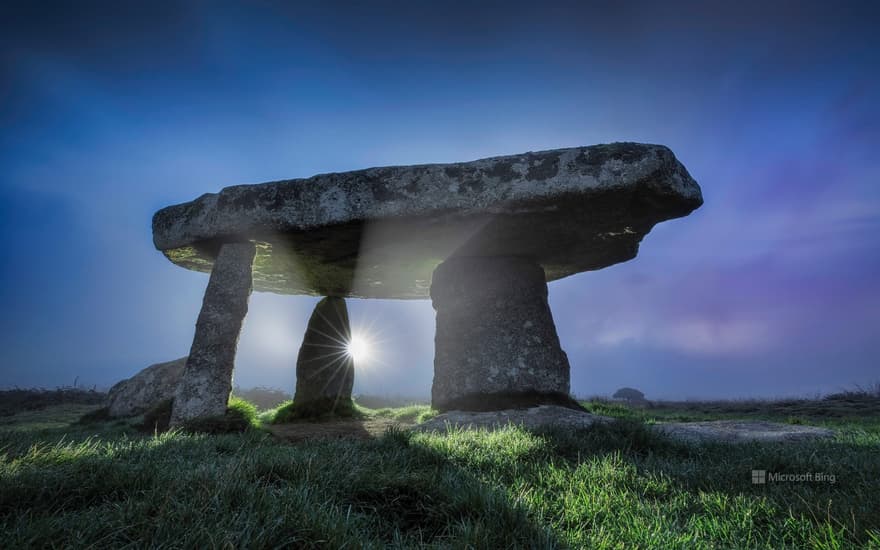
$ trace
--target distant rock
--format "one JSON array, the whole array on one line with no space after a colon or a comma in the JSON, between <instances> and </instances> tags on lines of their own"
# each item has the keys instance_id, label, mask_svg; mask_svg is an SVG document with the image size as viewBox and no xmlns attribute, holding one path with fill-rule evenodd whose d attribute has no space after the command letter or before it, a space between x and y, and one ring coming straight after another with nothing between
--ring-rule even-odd
<instances>
[{"instance_id":1,"label":"distant rock","mask_svg":"<svg viewBox=\"0 0 880 550\"><path fill-rule=\"evenodd\" d=\"M450 411L439 415L415 427L419 431L446 431L449 427L478 428L484 428L493 429L511 424L518 425L531 429L550 427L581 428L588 427L597 422L609 422L610 418L556 405L542 405L526 409L511 409L486 412Z\"/></svg>"},{"instance_id":2,"label":"distant rock","mask_svg":"<svg viewBox=\"0 0 880 550\"><path fill-rule=\"evenodd\" d=\"M622 399L626 401L644 401L646 395L634 388L620 388L611 396L615 399Z\"/></svg>"},{"instance_id":3,"label":"distant rock","mask_svg":"<svg viewBox=\"0 0 880 550\"><path fill-rule=\"evenodd\" d=\"M130 378L122 381L113 386L108 393L108 408L110 417L124 417L142 414L162 401L173 398L177 386L186 365L187 357L183 357L172 361L151 365Z\"/></svg>"},{"instance_id":4,"label":"distant rock","mask_svg":"<svg viewBox=\"0 0 880 550\"><path fill-rule=\"evenodd\" d=\"M680 440L697 443L708 442L725 442L729 443L750 442L779 442L798 441L834 437L834 430L813 426L797 425L760 421L726 420L718 421L658 423L654 425L654 430Z\"/></svg>"},{"instance_id":5,"label":"distant rock","mask_svg":"<svg viewBox=\"0 0 880 550\"><path fill-rule=\"evenodd\" d=\"M634 388L628 387L624 387L619 389L613 394L612 398L622 400L632 404L644 404L646 401L644 394L640 391Z\"/></svg>"}]
</instances>

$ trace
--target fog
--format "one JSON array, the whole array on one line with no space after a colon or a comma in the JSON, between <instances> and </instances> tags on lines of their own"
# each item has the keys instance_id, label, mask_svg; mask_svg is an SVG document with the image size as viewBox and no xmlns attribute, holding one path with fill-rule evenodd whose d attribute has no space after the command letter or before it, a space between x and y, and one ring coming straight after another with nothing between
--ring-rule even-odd
<instances>
[{"instance_id":1,"label":"fog","mask_svg":"<svg viewBox=\"0 0 880 550\"><path fill-rule=\"evenodd\" d=\"M130 6L86 3L49 10L18 6L2 22L0 229L4 252L0 264L0 386L110 385L148 365L188 354L207 276L173 266L152 246L150 220L155 210L223 187L381 165L463 161L494 155L625 140L669 145L703 188L706 205L687 218L660 223L644 240L636 260L550 283L550 306L572 368L572 391L579 395L609 394L622 385L640 388L649 398L807 395L876 382L880 315L880 172L875 158L880 130L877 19L871 4L847 3L848 8L800 2L668 9L649 3L599 15L581 3L539 9L510 3L477 9L465 4L364 9L323 3L321 8L177 4ZM349 300L355 327L373 327L375 359L358 367L354 392L428 396L432 377L433 311L429 301ZM240 342L235 382L293 389L296 354L315 298L254 293Z\"/></svg>"}]
</instances>

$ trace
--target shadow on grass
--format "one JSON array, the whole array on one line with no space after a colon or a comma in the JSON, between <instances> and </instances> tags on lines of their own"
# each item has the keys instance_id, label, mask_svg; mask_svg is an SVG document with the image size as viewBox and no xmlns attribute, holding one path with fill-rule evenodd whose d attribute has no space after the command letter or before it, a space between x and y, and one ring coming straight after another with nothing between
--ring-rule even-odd
<instances>
[{"instance_id":1,"label":"shadow on grass","mask_svg":"<svg viewBox=\"0 0 880 550\"><path fill-rule=\"evenodd\" d=\"M337 440L341 439L362 440L374 438L381 436L390 424L373 422L367 419L359 419L345 418L342 419L304 420L265 425L265 429L281 440L290 443L296 443L319 440Z\"/></svg>"},{"instance_id":2,"label":"shadow on grass","mask_svg":"<svg viewBox=\"0 0 880 550\"><path fill-rule=\"evenodd\" d=\"M616 463L630 473L608 481L649 507L657 507L677 522L694 524L696 515L718 530L740 527L744 538L715 542L737 546L745 540L763 541L769 546L836 547L868 543L880 536L880 504L873 495L880 489L880 462L877 458L879 435L859 428L842 430L835 439L773 443L685 443L654 432L642 423L634 420L619 420L580 431L545 430L539 434L551 442L555 455L566 459L570 473L584 464ZM762 484L753 483L754 470L764 471ZM789 477L787 481L772 481L771 473ZM722 516L727 516L731 525L722 528Z\"/></svg>"},{"instance_id":3,"label":"shadow on grass","mask_svg":"<svg viewBox=\"0 0 880 550\"><path fill-rule=\"evenodd\" d=\"M236 435L190 435L173 432L146 437L129 428L94 425L28 433L0 432L0 534L0 547L71 542L117 546L134 542L177 546L222 546L373 547L451 544L475 547L560 547L548 526L532 521L526 507L511 501L503 490L486 485L473 473L428 448L412 443L409 435L393 429L381 437L363 440L322 440L303 445L281 444L262 431Z\"/></svg>"},{"instance_id":4,"label":"shadow on grass","mask_svg":"<svg viewBox=\"0 0 880 550\"><path fill-rule=\"evenodd\" d=\"M832 547L865 544L879 527L877 437L855 431L834 440L779 444L728 444L690 445L669 440L634 422L619 422L576 431L504 429L493 432L455 431L443 436L391 430L376 438L366 429L365 439L323 440L294 445L278 442L264 432L217 436L168 433L149 438L121 425L70 426L29 433L0 431L0 547L55 545L66 541L115 547L133 543L176 546L416 547L425 545L487 547L688 546ZM751 484L752 469L784 473L823 472L835 475L835 483Z\"/></svg>"},{"instance_id":5,"label":"shadow on grass","mask_svg":"<svg viewBox=\"0 0 880 550\"><path fill-rule=\"evenodd\" d=\"M422 544L450 544L472 547L499 548L556 548L564 546L543 518L535 515L525 501L512 498L506 489L482 478L479 472L455 461L435 447L423 444L419 437L407 431L392 429L372 443L374 449L386 455L379 468L364 470L351 483L349 490L342 495L342 503L371 518L382 543L396 543L405 539Z\"/></svg>"}]
</instances>

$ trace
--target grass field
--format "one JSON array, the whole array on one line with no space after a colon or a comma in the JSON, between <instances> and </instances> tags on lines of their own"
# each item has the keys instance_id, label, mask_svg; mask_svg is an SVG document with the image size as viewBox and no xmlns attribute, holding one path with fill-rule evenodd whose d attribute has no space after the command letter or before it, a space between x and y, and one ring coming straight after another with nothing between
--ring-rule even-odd
<instances>
[{"instance_id":1,"label":"grass field","mask_svg":"<svg viewBox=\"0 0 880 550\"><path fill-rule=\"evenodd\" d=\"M258 428L234 435L142 434L126 422L76 423L93 405L62 404L0 417L0 548L73 547L265 548L270 547L363 548L379 547L570 548L880 548L880 416L877 405L831 401L801 402L794 413L790 406L762 404L750 412L736 409L743 402L634 408L600 401L586 403L591 410L620 418L617 422L580 431L532 433L512 427L494 432L457 430L445 435L418 434L395 428L376 438L287 443ZM644 426L654 421L754 417L834 427L839 432L834 440L805 443L690 446L658 437ZM796 474L809 472L833 475L835 481L751 483L751 470ZM411 422L430 415L425 406L366 413Z\"/></svg>"}]
</instances>

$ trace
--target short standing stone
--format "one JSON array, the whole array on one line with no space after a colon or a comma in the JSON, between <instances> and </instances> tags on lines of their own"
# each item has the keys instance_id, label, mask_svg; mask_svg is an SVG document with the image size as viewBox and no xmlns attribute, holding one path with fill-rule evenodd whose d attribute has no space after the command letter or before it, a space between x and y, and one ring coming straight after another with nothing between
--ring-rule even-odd
<instances>
[{"instance_id":1,"label":"short standing stone","mask_svg":"<svg viewBox=\"0 0 880 550\"><path fill-rule=\"evenodd\" d=\"M328 412L332 412L341 405L349 408L354 378L353 358L348 354L346 346L351 337L350 325L345 299L336 297L325 297L317 304L309 321L305 336L297 358L294 407L305 416L317 415Z\"/></svg>"},{"instance_id":2,"label":"short standing stone","mask_svg":"<svg viewBox=\"0 0 880 550\"><path fill-rule=\"evenodd\" d=\"M222 244L212 271L197 324L193 343L183 376L176 393L172 412L171 425L176 426L194 418L217 416L225 414L232 387L232 375L236 350L242 323L248 309L248 303L252 288L252 277L251 273L255 250L252 242Z\"/></svg>"},{"instance_id":3,"label":"short standing stone","mask_svg":"<svg viewBox=\"0 0 880 550\"><path fill-rule=\"evenodd\" d=\"M176 360L155 364L145 368L133 376L114 385L108 392L108 412L111 417L122 417L139 415L150 409L162 401L173 398L179 381L186 365L187 357L183 357Z\"/></svg>"},{"instance_id":4,"label":"short standing stone","mask_svg":"<svg viewBox=\"0 0 880 550\"><path fill-rule=\"evenodd\" d=\"M527 400L530 404L564 402L568 397L570 380L568 359L560 345L548 304L544 270L539 265L525 258L509 257L454 257L441 264L434 273L431 294L436 315L435 358L432 404L437 409L500 409Z\"/></svg>"}]
</instances>

